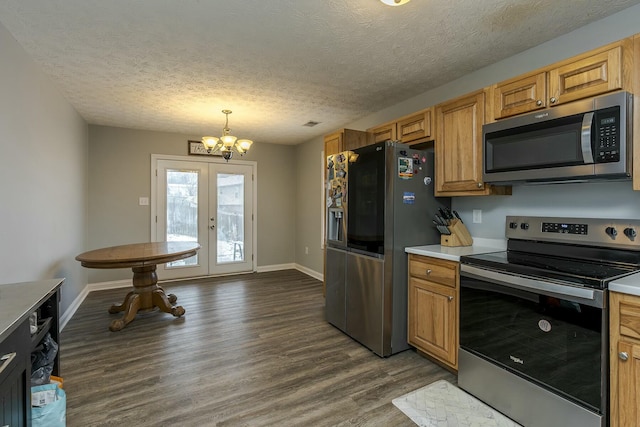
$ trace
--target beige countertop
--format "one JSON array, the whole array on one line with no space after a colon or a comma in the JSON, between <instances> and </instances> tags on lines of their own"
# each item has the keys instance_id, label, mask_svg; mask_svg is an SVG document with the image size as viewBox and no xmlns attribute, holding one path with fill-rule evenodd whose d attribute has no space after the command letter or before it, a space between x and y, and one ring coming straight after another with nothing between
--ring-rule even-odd
<instances>
[{"instance_id":1,"label":"beige countertop","mask_svg":"<svg viewBox=\"0 0 640 427\"><path fill-rule=\"evenodd\" d=\"M459 261L461 256L502 251L506 250L506 240L498 239L474 238L472 246L450 247L439 245L434 245L407 247L405 249L406 253L414 254L449 260L454 261Z\"/></svg>"}]
</instances>

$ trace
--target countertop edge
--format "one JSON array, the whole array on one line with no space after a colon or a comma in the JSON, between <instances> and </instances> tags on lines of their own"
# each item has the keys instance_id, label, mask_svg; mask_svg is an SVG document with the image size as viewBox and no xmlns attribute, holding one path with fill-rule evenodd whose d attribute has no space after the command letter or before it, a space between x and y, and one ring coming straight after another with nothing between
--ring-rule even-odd
<instances>
[{"instance_id":1,"label":"countertop edge","mask_svg":"<svg viewBox=\"0 0 640 427\"><path fill-rule=\"evenodd\" d=\"M34 299L30 306L27 308L8 325L0 325L4 329L0 331L0 342L4 341L23 321L27 320L31 313L60 287L65 280L65 278L58 278L54 279L48 279L40 281L26 282L14 284L4 284L0 285L0 291L3 286L8 286L17 285L25 287L28 287L32 284L40 284L40 286L45 285L46 292L40 294L40 296ZM50 283L47 285L44 283Z\"/></svg>"},{"instance_id":2,"label":"countertop edge","mask_svg":"<svg viewBox=\"0 0 640 427\"><path fill-rule=\"evenodd\" d=\"M640 296L640 272L632 274L619 279L617 279L609 283L608 287L609 291L612 291L630 295Z\"/></svg>"},{"instance_id":3,"label":"countertop edge","mask_svg":"<svg viewBox=\"0 0 640 427\"><path fill-rule=\"evenodd\" d=\"M485 239L475 238L473 246L450 247L439 245L414 246L405 248L405 253L419 255L459 262L461 256L503 251L506 250L506 241L499 239Z\"/></svg>"}]
</instances>

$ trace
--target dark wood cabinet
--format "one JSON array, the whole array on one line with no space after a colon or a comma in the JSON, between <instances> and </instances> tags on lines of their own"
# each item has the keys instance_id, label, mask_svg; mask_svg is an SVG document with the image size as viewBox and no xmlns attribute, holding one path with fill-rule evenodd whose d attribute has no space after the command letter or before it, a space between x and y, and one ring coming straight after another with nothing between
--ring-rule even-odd
<instances>
[{"instance_id":1,"label":"dark wood cabinet","mask_svg":"<svg viewBox=\"0 0 640 427\"><path fill-rule=\"evenodd\" d=\"M0 426L22 427L31 425L31 354L41 350L43 340L48 332L58 345L58 349L53 365L52 375L60 376L59 325L59 304L61 279L53 279L48 281L6 285L2 285L3 299L0 303L0 309L17 313L14 321L0 325ZM36 332L31 335L29 315L37 313L38 320Z\"/></svg>"}]
</instances>

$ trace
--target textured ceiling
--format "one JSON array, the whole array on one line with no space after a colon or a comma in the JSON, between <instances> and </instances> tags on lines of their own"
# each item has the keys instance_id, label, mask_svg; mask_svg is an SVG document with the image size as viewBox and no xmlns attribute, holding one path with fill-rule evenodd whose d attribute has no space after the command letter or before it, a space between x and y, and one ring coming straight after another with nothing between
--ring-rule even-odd
<instances>
[{"instance_id":1,"label":"textured ceiling","mask_svg":"<svg viewBox=\"0 0 640 427\"><path fill-rule=\"evenodd\" d=\"M635 4L640 0L413 0L403 7L388 7L376 0L83 0L0 0L0 21L58 86L64 95L88 123L200 135L220 133L225 120L221 109L234 110L229 119L233 135L259 142L296 144L329 132L365 116ZM312 128L301 126L310 120L322 123Z\"/></svg>"}]
</instances>

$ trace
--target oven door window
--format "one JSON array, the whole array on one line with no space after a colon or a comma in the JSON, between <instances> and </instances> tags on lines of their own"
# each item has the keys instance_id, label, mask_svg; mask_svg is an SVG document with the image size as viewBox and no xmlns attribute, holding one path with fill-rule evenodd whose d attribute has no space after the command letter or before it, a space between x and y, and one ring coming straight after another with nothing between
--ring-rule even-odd
<instances>
[{"instance_id":1,"label":"oven door window","mask_svg":"<svg viewBox=\"0 0 640 427\"><path fill-rule=\"evenodd\" d=\"M463 277L461 284L460 309L460 347L492 362L584 406L602 412L601 382L602 374L602 352L608 349L603 348L602 329L604 319L602 309L540 294L518 290L491 283Z\"/></svg>"}]
</instances>

